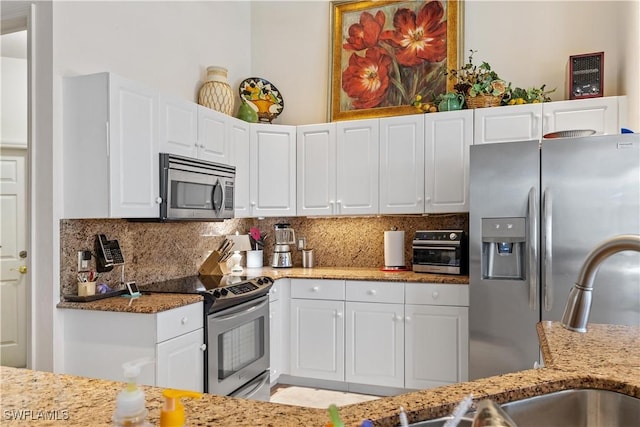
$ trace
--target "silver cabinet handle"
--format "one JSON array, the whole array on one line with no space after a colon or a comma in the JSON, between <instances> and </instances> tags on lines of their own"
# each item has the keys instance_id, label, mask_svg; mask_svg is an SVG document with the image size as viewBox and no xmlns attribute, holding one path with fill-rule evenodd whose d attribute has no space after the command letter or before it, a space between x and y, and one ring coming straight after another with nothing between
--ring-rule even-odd
<instances>
[{"instance_id":1,"label":"silver cabinet handle","mask_svg":"<svg viewBox=\"0 0 640 427\"><path fill-rule=\"evenodd\" d=\"M543 205L544 231L544 303L544 307L547 312L551 310L553 305L553 287L552 278L553 274L552 263L552 200L551 191L547 188L545 188L543 196Z\"/></svg>"},{"instance_id":2,"label":"silver cabinet handle","mask_svg":"<svg viewBox=\"0 0 640 427\"><path fill-rule=\"evenodd\" d=\"M537 250L538 230L537 219L538 215L537 196L536 188L532 186L529 192L528 209L529 235L529 246L528 250L529 254L529 305L531 309L535 311L537 307L537 287L538 283L537 266Z\"/></svg>"}]
</instances>

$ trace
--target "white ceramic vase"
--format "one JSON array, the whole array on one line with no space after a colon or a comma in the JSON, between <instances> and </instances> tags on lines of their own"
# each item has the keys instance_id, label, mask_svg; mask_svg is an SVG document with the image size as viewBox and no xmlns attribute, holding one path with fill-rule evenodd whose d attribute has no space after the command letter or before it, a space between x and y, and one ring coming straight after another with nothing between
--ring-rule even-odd
<instances>
[{"instance_id":1,"label":"white ceramic vase","mask_svg":"<svg viewBox=\"0 0 640 427\"><path fill-rule=\"evenodd\" d=\"M232 90L227 80L227 68L215 66L211 66L207 68L207 75L206 80L200 89L198 99L199 104L228 115L232 114L234 103Z\"/></svg>"}]
</instances>

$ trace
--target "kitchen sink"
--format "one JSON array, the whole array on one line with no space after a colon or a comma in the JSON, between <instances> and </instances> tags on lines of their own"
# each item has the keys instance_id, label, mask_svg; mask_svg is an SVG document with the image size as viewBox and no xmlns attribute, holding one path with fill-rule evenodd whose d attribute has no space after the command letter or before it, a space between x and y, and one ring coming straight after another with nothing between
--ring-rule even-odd
<instances>
[{"instance_id":1,"label":"kitchen sink","mask_svg":"<svg viewBox=\"0 0 640 427\"><path fill-rule=\"evenodd\" d=\"M518 427L537 427L541 426L550 427L618 427L637 426L640 418L640 399L610 391L593 389L571 389L542 395L502 404L501 408L508 413ZM413 427L439 427L452 417L443 417L410 425ZM458 425L460 427L471 427L473 417L473 413L468 413Z\"/></svg>"}]
</instances>

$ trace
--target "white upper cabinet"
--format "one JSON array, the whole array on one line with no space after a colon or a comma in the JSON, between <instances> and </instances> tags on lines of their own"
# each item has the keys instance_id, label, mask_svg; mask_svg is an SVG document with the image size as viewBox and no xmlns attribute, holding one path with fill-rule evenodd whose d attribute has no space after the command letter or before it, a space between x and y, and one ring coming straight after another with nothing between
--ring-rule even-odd
<instances>
[{"instance_id":1,"label":"white upper cabinet","mask_svg":"<svg viewBox=\"0 0 640 427\"><path fill-rule=\"evenodd\" d=\"M336 178L336 126L334 122L325 124L297 126L297 154L297 214L302 216L311 215L335 215L337 193Z\"/></svg>"},{"instance_id":2,"label":"white upper cabinet","mask_svg":"<svg viewBox=\"0 0 640 427\"><path fill-rule=\"evenodd\" d=\"M160 151L163 152L225 164L229 163L228 143L232 117L192 102L162 94L160 94L160 118L159 122L160 134Z\"/></svg>"},{"instance_id":3,"label":"white upper cabinet","mask_svg":"<svg viewBox=\"0 0 640 427\"><path fill-rule=\"evenodd\" d=\"M496 107L492 108L479 108L474 110L474 128L473 143L478 144L533 140L541 139L542 104L528 104Z\"/></svg>"},{"instance_id":4,"label":"white upper cabinet","mask_svg":"<svg viewBox=\"0 0 640 427\"><path fill-rule=\"evenodd\" d=\"M160 94L159 99L159 106L160 116L159 120L160 138L160 151L192 158L197 158L198 154L198 115L197 104L178 98L169 96L164 94Z\"/></svg>"},{"instance_id":5,"label":"white upper cabinet","mask_svg":"<svg viewBox=\"0 0 640 427\"><path fill-rule=\"evenodd\" d=\"M236 167L236 172L234 188L234 211L235 217L251 217L250 192L250 176L251 172L250 163L250 143L251 125L247 122L232 118L229 130L230 154L230 164Z\"/></svg>"},{"instance_id":6,"label":"white upper cabinet","mask_svg":"<svg viewBox=\"0 0 640 427\"><path fill-rule=\"evenodd\" d=\"M253 124L250 129L250 216L254 217L277 216L296 216L296 130L295 126L264 124Z\"/></svg>"},{"instance_id":7,"label":"white upper cabinet","mask_svg":"<svg viewBox=\"0 0 640 427\"><path fill-rule=\"evenodd\" d=\"M86 76L69 77L64 79L63 157L64 165L64 218L152 218L159 217L158 92L110 73L100 73Z\"/></svg>"},{"instance_id":8,"label":"white upper cabinet","mask_svg":"<svg viewBox=\"0 0 640 427\"><path fill-rule=\"evenodd\" d=\"M552 102L543 104L543 134L565 130L586 129L596 130L596 134L616 134L620 133L618 105L619 97L602 97L600 98L591 98L587 99Z\"/></svg>"},{"instance_id":9,"label":"white upper cabinet","mask_svg":"<svg viewBox=\"0 0 640 427\"><path fill-rule=\"evenodd\" d=\"M424 212L424 174L425 170L424 141L424 114L411 115L385 118L379 120L380 142L379 212L383 214L411 214Z\"/></svg>"},{"instance_id":10,"label":"white upper cabinet","mask_svg":"<svg viewBox=\"0 0 640 427\"><path fill-rule=\"evenodd\" d=\"M379 188L379 121L374 119L339 122L336 124L337 154L337 214L345 215L378 214Z\"/></svg>"},{"instance_id":11,"label":"white upper cabinet","mask_svg":"<svg viewBox=\"0 0 640 427\"><path fill-rule=\"evenodd\" d=\"M473 110L461 110L425 115L425 213L468 212L469 162L469 156L470 146L473 142Z\"/></svg>"}]
</instances>

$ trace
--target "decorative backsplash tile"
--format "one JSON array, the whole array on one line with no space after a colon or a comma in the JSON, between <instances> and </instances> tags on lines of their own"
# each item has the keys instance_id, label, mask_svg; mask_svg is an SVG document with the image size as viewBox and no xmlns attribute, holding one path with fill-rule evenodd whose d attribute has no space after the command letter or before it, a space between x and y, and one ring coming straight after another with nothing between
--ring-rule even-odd
<instances>
[{"instance_id":1,"label":"decorative backsplash tile","mask_svg":"<svg viewBox=\"0 0 640 427\"><path fill-rule=\"evenodd\" d=\"M254 225L267 233L264 250L264 265L270 264L274 243L273 229L275 223L288 222L295 231L297 237L305 237L308 248L314 249L314 266L357 267L382 267L384 263L384 231L394 228L405 231L405 263L411 266L411 241L416 230L433 229L461 229L468 233L468 214L441 214L425 216L401 216L318 218L294 217L288 218L236 219L210 223L200 222L139 222L116 219L99 219L61 220L61 247L61 294L77 294L77 251L89 249L94 252L95 235L100 233L119 241L125 260L124 281L134 280L141 285L156 281L197 274L198 269L210 252L217 247L226 234L246 234ZM123 269L117 265L111 272L101 274L100 280L112 286L120 284ZM301 252L294 248L292 252L294 266L302 266Z\"/></svg>"}]
</instances>

